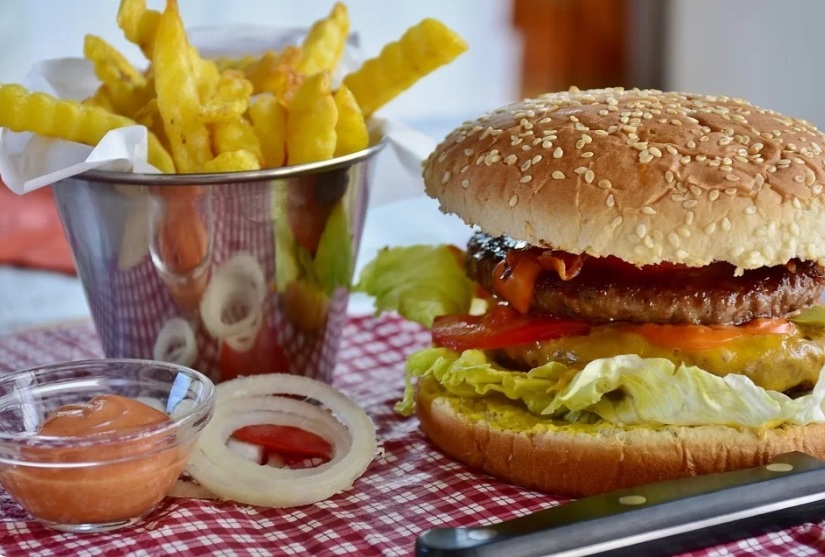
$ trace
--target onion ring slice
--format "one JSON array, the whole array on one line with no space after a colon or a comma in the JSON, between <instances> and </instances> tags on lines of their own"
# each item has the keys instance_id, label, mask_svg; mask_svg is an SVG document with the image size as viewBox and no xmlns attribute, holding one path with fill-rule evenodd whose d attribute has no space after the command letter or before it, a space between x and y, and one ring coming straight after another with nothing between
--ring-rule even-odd
<instances>
[{"instance_id":1,"label":"onion ring slice","mask_svg":"<svg viewBox=\"0 0 825 557\"><path fill-rule=\"evenodd\" d=\"M188 465L188 471L203 487L222 498L252 505L272 507L288 507L309 504L323 500L350 487L357 478L361 476L375 456L377 447L375 427L367 414L349 398L324 383L305 377L282 374L269 374L240 378L218 385L214 417L202 432ZM232 453L225 444L234 431L243 426L270 423L299 427L323 437L334 447L331 461L314 468L292 469L258 465ZM304 401L271 395L297 395L319 402L323 407Z\"/></svg>"},{"instance_id":2,"label":"onion ring slice","mask_svg":"<svg viewBox=\"0 0 825 557\"><path fill-rule=\"evenodd\" d=\"M158 335L153 348L153 360L168 362L190 367L197 357L198 351L195 336L191 326L187 321L179 317L174 317L165 322Z\"/></svg>"},{"instance_id":3,"label":"onion ring slice","mask_svg":"<svg viewBox=\"0 0 825 557\"><path fill-rule=\"evenodd\" d=\"M239 253L225 262L215 271L203 296L200 306L201 317L206 328L212 336L218 339L237 339L241 346L247 345L244 339L253 339L247 344L251 347L263 321L262 316L262 307L266 294L266 283L263 269L255 257L247 253Z\"/></svg>"}]
</instances>

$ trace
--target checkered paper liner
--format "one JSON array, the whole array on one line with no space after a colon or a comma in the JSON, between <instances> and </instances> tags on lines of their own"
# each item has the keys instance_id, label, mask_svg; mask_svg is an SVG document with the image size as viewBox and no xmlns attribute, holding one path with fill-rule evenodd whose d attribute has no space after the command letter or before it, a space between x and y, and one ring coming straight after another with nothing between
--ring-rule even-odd
<instances>
[{"instance_id":1,"label":"checkered paper liner","mask_svg":"<svg viewBox=\"0 0 825 557\"><path fill-rule=\"evenodd\" d=\"M412 555L416 536L428 528L491 524L557 505L565 501L512 486L462 466L437 452L419 432L417 419L398 416L392 409L403 389L403 363L408 352L428 344L429 333L395 317L371 318L351 318L345 326L334 385L357 401L375 421L382 451L352 488L321 503L290 509L264 509L223 502L166 499L142 524L109 534L76 535L54 532L39 525L0 489L0 552L1 556L194 555L304 555L321 556L344 555ZM63 360L101 357L102 350L91 323L0 337L0 372ZM803 524L789 529L689 553L682 556L796 556L825 554L825 522Z\"/></svg>"}]
</instances>

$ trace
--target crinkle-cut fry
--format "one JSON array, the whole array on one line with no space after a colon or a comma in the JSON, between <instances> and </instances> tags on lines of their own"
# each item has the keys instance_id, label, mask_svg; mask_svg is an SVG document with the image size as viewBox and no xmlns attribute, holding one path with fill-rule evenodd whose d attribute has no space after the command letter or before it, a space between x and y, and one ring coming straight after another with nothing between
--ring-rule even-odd
<instances>
[{"instance_id":1,"label":"crinkle-cut fry","mask_svg":"<svg viewBox=\"0 0 825 557\"><path fill-rule=\"evenodd\" d=\"M158 139L167 149L169 144L164 127L163 121L157 106L157 99L153 98L135 114L134 119L136 123L146 126Z\"/></svg>"},{"instance_id":2,"label":"crinkle-cut fry","mask_svg":"<svg viewBox=\"0 0 825 557\"><path fill-rule=\"evenodd\" d=\"M253 89L251 82L245 78L242 72L235 70L224 70L221 74L215 91L211 98L199 110L199 115L202 121L209 123L226 122L241 117L247 110Z\"/></svg>"},{"instance_id":3,"label":"crinkle-cut fry","mask_svg":"<svg viewBox=\"0 0 825 557\"><path fill-rule=\"evenodd\" d=\"M287 130L286 139L288 164L292 165L330 159L334 154L336 143L336 133L335 129L338 118L338 111L331 92L329 71L323 71L306 78L296 91L291 101L287 106Z\"/></svg>"},{"instance_id":4,"label":"crinkle-cut fry","mask_svg":"<svg viewBox=\"0 0 825 557\"><path fill-rule=\"evenodd\" d=\"M144 55L147 59L152 60L155 37L161 14L155 10L146 10L146 0L121 0L117 15L117 23L129 41L139 46Z\"/></svg>"},{"instance_id":5,"label":"crinkle-cut fry","mask_svg":"<svg viewBox=\"0 0 825 557\"><path fill-rule=\"evenodd\" d=\"M333 71L339 62L344 50L350 26L347 8L342 2L336 2L328 16L315 22L309 31L302 44L302 56L296 68L305 75L310 75L325 70Z\"/></svg>"},{"instance_id":6,"label":"crinkle-cut fry","mask_svg":"<svg viewBox=\"0 0 825 557\"><path fill-rule=\"evenodd\" d=\"M338 110L338 120L336 126L337 141L334 154L337 157L365 149L369 143L369 136L366 124L362 113L353 94L343 83L334 96L335 103Z\"/></svg>"},{"instance_id":7,"label":"crinkle-cut fry","mask_svg":"<svg viewBox=\"0 0 825 557\"><path fill-rule=\"evenodd\" d=\"M249 107L249 115L256 134L260 142L263 155L265 168L271 168L283 166L286 158L286 110L273 94L265 93L258 96Z\"/></svg>"},{"instance_id":8,"label":"crinkle-cut fry","mask_svg":"<svg viewBox=\"0 0 825 557\"><path fill-rule=\"evenodd\" d=\"M196 78L190 70L192 64L191 51L179 14L176 0L168 0L166 9L163 13L157 30L154 52L154 60L155 86L157 94L157 103L163 122L177 170L182 173L199 172L203 167L205 162L213 158L208 127L198 119L200 99Z\"/></svg>"},{"instance_id":9,"label":"crinkle-cut fry","mask_svg":"<svg viewBox=\"0 0 825 557\"><path fill-rule=\"evenodd\" d=\"M200 101L204 103L215 94L220 75L217 65L211 60L203 59L198 51L195 47L190 45L189 49L192 71L194 75Z\"/></svg>"},{"instance_id":10,"label":"crinkle-cut fry","mask_svg":"<svg viewBox=\"0 0 825 557\"><path fill-rule=\"evenodd\" d=\"M242 150L248 151L254 154L259 162L259 166L264 163L264 159L260 142L251 124L243 117L231 121L219 123L211 125L212 135L212 143L213 151L217 154Z\"/></svg>"},{"instance_id":11,"label":"crinkle-cut fry","mask_svg":"<svg viewBox=\"0 0 825 557\"><path fill-rule=\"evenodd\" d=\"M144 75L139 71L114 47L103 39L95 35L87 34L84 40L84 56L93 63L95 74L102 83L106 85L111 100L116 112L130 117L152 97L152 92Z\"/></svg>"},{"instance_id":12,"label":"crinkle-cut fry","mask_svg":"<svg viewBox=\"0 0 825 557\"><path fill-rule=\"evenodd\" d=\"M89 106L96 106L107 110L111 112L115 112L110 93L106 84L101 84L92 96L85 98L82 103Z\"/></svg>"},{"instance_id":13,"label":"crinkle-cut fry","mask_svg":"<svg viewBox=\"0 0 825 557\"><path fill-rule=\"evenodd\" d=\"M358 69L344 78L344 82L354 94L366 118L427 74L448 63L467 50L467 44L463 39L441 22L430 17L407 29L398 41L386 44L378 56L368 60Z\"/></svg>"},{"instance_id":14,"label":"crinkle-cut fry","mask_svg":"<svg viewBox=\"0 0 825 557\"><path fill-rule=\"evenodd\" d=\"M260 166L258 157L250 151L243 149L221 153L213 159L207 162L204 168L205 172L226 172L243 171L260 170Z\"/></svg>"},{"instance_id":15,"label":"crinkle-cut fry","mask_svg":"<svg viewBox=\"0 0 825 557\"><path fill-rule=\"evenodd\" d=\"M290 44L279 53L267 51L254 63L245 69L246 76L252 83L255 94L267 92L273 93L282 103L286 103L300 84L303 78L296 68L301 56L301 48Z\"/></svg>"},{"instance_id":16,"label":"crinkle-cut fry","mask_svg":"<svg viewBox=\"0 0 825 557\"><path fill-rule=\"evenodd\" d=\"M217 67L220 72L227 70L236 70L244 72L259 60L259 57L252 55L248 55L240 58L220 57L214 60Z\"/></svg>"},{"instance_id":17,"label":"crinkle-cut fry","mask_svg":"<svg viewBox=\"0 0 825 557\"><path fill-rule=\"evenodd\" d=\"M0 85L0 127L6 127L15 132L31 132L40 136L59 138L95 146L110 130L136 124L133 120L110 112L100 107L87 105L71 100L58 99L45 93L31 92L19 85ZM153 134L149 132L148 141L148 161L162 172L171 173L176 171L171 157Z\"/></svg>"}]
</instances>

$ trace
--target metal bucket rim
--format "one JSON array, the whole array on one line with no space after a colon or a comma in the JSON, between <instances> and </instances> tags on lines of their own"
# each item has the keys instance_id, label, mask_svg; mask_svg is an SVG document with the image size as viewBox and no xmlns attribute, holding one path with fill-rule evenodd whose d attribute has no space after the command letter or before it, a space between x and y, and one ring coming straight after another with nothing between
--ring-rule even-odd
<instances>
[{"instance_id":1,"label":"metal bucket rim","mask_svg":"<svg viewBox=\"0 0 825 557\"><path fill-rule=\"evenodd\" d=\"M303 164L258 170L220 173L196 173L188 174L136 173L113 171L90 170L73 177L92 182L156 186L171 185L202 185L268 181L276 179L287 179L302 175L319 173L346 167L371 158L383 149L389 141L385 137L363 150L331 159Z\"/></svg>"}]
</instances>

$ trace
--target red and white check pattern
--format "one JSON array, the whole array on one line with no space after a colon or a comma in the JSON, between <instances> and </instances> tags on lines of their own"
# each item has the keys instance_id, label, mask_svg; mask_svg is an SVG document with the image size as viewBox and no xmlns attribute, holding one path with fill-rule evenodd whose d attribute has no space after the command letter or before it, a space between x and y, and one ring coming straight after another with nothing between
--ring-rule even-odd
<instances>
[{"instance_id":1,"label":"red and white check pattern","mask_svg":"<svg viewBox=\"0 0 825 557\"><path fill-rule=\"evenodd\" d=\"M65 535L42 528L0 490L0 556L11 556L186 555L260 556L273 555L329 556L338 555L411 555L417 534L434 527L491 524L562 503L559 499L515 487L474 472L446 458L432 448L418 431L416 419L399 417L392 409L403 388L403 363L408 352L428 344L428 332L395 317L351 319L345 328L334 384L364 407L376 424L383 451L351 489L319 504L290 509L268 509L193 500L167 500L142 524L119 532L95 535ZM91 323L0 338L0 372L61 360L80 359L103 356ZM692 556L796 556L825 554L825 523L801 525L782 531L686 554Z\"/></svg>"}]
</instances>

